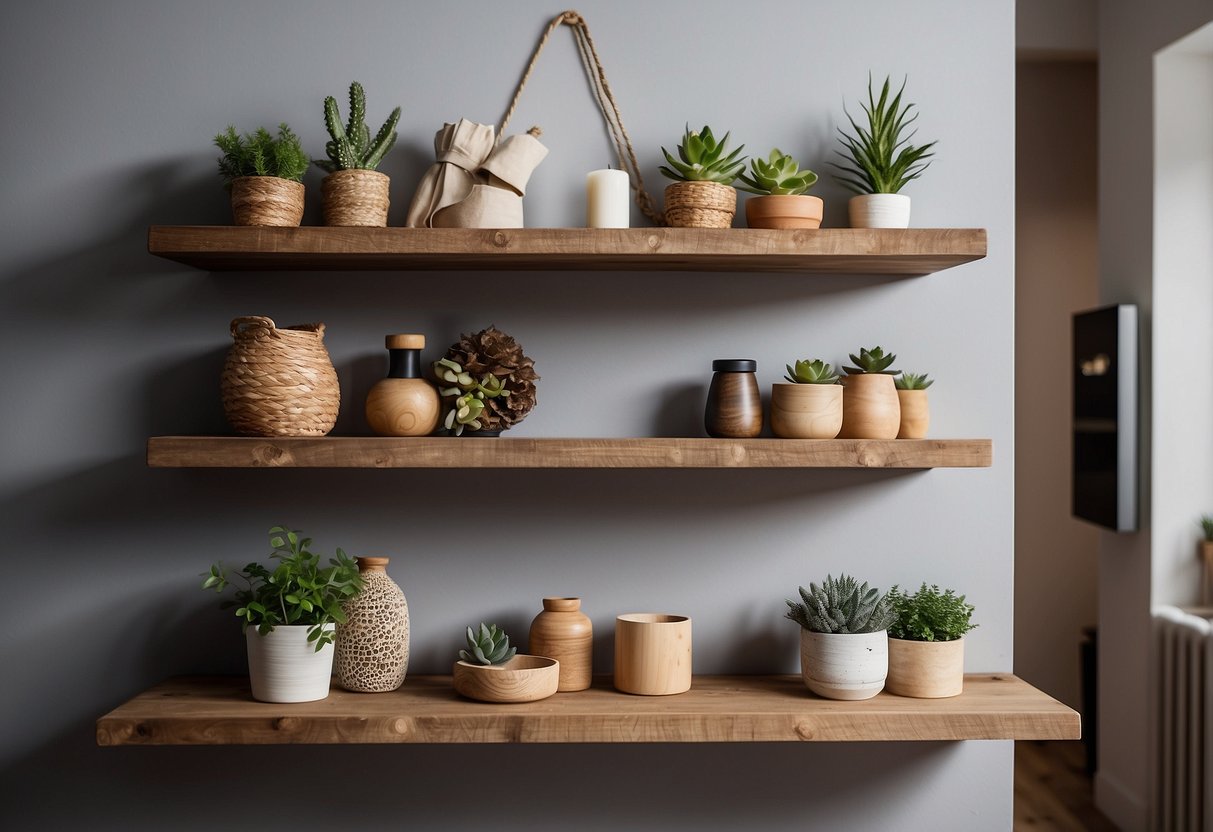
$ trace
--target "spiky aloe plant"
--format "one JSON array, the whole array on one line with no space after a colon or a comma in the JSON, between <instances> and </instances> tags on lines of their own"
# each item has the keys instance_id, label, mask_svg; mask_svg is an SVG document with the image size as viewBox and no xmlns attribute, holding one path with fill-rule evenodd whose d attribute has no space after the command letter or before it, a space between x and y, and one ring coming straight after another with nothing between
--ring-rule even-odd
<instances>
[{"instance_id":1,"label":"spiky aloe plant","mask_svg":"<svg viewBox=\"0 0 1213 832\"><path fill-rule=\"evenodd\" d=\"M505 663L517 653L516 648L510 646L508 635L497 626L481 623L478 629L468 627L466 633L467 649L459 651L460 658L465 662L482 665L493 665Z\"/></svg>"},{"instance_id":2,"label":"spiky aloe plant","mask_svg":"<svg viewBox=\"0 0 1213 832\"><path fill-rule=\"evenodd\" d=\"M896 194L907 182L918 178L929 165L933 153L929 152L936 142L914 147L908 143L917 130L902 135L918 117L918 113L910 114L915 104L901 104L906 80L890 102L890 81L887 76L878 100L873 93L872 78L869 74L869 102L861 106L868 118L867 128L860 126L843 105L855 135L851 135L838 127L843 150L836 151L845 163L831 163L840 173L834 177L842 185L858 194Z\"/></svg>"},{"instance_id":3,"label":"spiky aloe plant","mask_svg":"<svg viewBox=\"0 0 1213 832\"><path fill-rule=\"evenodd\" d=\"M678 146L678 159L663 147L662 151L670 166L660 166L659 171L668 178L678 181L708 181L730 186L745 168L746 157L740 155L745 145L740 146L725 156L730 134L726 133L718 143L710 128L705 125L700 131L691 131L688 124L685 130L683 142Z\"/></svg>"},{"instance_id":4,"label":"spiky aloe plant","mask_svg":"<svg viewBox=\"0 0 1213 832\"><path fill-rule=\"evenodd\" d=\"M757 157L751 160L751 177L742 172L738 178L744 185L738 186L741 190L760 195L802 195L818 180L818 175L809 169L800 170L798 163L789 155L784 154L776 147L765 160Z\"/></svg>"},{"instance_id":5,"label":"spiky aloe plant","mask_svg":"<svg viewBox=\"0 0 1213 832\"><path fill-rule=\"evenodd\" d=\"M819 359L813 360L797 360L794 365L785 365L787 372L785 378L790 382L800 384L837 384L840 378L833 370L830 364L826 363Z\"/></svg>"},{"instance_id":6,"label":"spiky aloe plant","mask_svg":"<svg viewBox=\"0 0 1213 832\"><path fill-rule=\"evenodd\" d=\"M223 153L218 162L219 172L229 187L234 179L247 176L271 176L300 182L309 162L298 138L286 123L280 123L276 137L263 127L252 133L238 134L234 127L229 125L226 131L217 135L213 142Z\"/></svg>"},{"instance_id":7,"label":"spiky aloe plant","mask_svg":"<svg viewBox=\"0 0 1213 832\"><path fill-rule=\"evenodd\" d=\"M926 373L919 374L906 371L902 373L899 377L894 380L897 389L908 390L924 390L930 387L933 383Z\"/></svg>"},{"instance_id":8,"label":"spiky aloe plant","mask_svg":"<svg viewBox=\"0 0 1213 832\"><path fill-rule=\"evenodd\" d=\"M312 160L315 165L330 173L340 170L358 169L375 170L383 157L393 146L397 137L396 129L401 113L400 106L394 109L372 140L365 121L366 109L365 93L360 83L355 81L350 84L349 96L350 112L348 122L343 126L340 117L336 100L333 96L326 97L324 104L325 124L331 138L326 144L327 159Z\"/></svg>"},{"instance_id":9,"label":"spiky aloe plant","mask_svg":"<svg viewBox=\"0 0 1213 832\"><path fill-rule=\"evenodd\" d=\"M786 617L798 623L805 629L816 633L851 634L870 633L888 629L896 619L887 596L882 597L878 589L869 587L866 582L860 586L853 577L843 574L838 579L828 576L821 586L811 583L810 590L800 587L801 602L788 600Z\"/></svg>"},{"instance_id":10,"label":"spiky aloe plant","mask_svg":"<svg viewBox=\"0 0 1213 832\"><path fill-rule=\"evenodd\" d=\"M899 370L888 369L895 360L897 355L890 353L886 354L879 345L870 349L862 347L858 355L849 353L850 360L857 366L844 366L843 369L848 375L877 374L898 375Z\"/></svg>"}]
</instances>

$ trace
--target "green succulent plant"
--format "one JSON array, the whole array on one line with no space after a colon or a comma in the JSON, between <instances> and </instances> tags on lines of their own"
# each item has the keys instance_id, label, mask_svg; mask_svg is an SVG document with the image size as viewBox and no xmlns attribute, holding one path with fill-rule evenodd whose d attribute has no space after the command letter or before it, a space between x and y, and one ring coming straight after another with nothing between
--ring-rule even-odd
<instances>
[{"instance_id":1,"label":"green succulent plant","mask_svg":"<svg viewBox=\"0 0 1213 832\"><path fill-rule=\"evenodd\" d=\"M1207 541L1213 542L1213 515L1206 514L1202 516L1199 522L1202 528L1204 539Z\"/></svg>"},{"instance_id":2,"label":"green succulent plant","mask_svg":"<svg viewBox=\"0 0 1213 832\"><path fill-rule=\"evenodd\" d=\"M483 424L480 418L485 408L484 399L510 396L510 391L505 388L505 380L490 373L485 374L478 381L458 363L446 358L433 362L433 370L440 384L448 384L450 387L439 387L439 393L445 397L455 397L444 419L444 427L459 436L466 429L474 431L482 429Z\"/></svg>"},{"instance_id":3,"label":"green succulent plant","mask_svg":"<svg viewBox=\"0 0 1213 832\"><path fill-rule=\"evenodd\" d=\"M878 589L869 587L866 582L860 586L853 577L843 574L838 579L828 576L821 586L811 583L809 591L800 586L799 593L802 601L786 601L789 608L785 615L805 629L816 633L847 634L870 633L888 629L895 619L888 596L882 597Z\"/></svg>"},{"instance_id":4,"label":"green succulent plant","mask_svg":"<svg viewBox=\"0 0 1213 832\"><path fill-rule=\"evenodd\" d=\"M912 594L906 594L895 585L886 596L896 619L889 629L889 635L894 638L918 641L952 641L960 638L977 626L970 621L975 608L967 603L964 595L956 595L952 589L941 591L937 585L927 586L924 582L918 591Z\"/></svg>"},{"instance_id":5,"label":"green succulent plant","mask_svg":"<svg viewBox=\"0 0 1213 832\"><path fill-rule=\"evenodd\" d=\"M308 158L301 146L299 138L294 134L286 123L280 123L277 136L271 135L263 126L252 133L238 134L234 127L229 125L226 131L217 135L213 141L223 154L218 160L219 174L224 177L229 188L233 179L248 176L272 176L299 182L308 167Z\"/></svg>"},{"instance_id":6,"label":"green succulent plant","mask_svg":"<svg viewBox=\"0 0 1213 832\"><path fill-rule=\"evenodd\" d=\"M871 75L869 75L868 104L861 106L867 116L867 127L863 127L844 109L854 132L854 136L838 128L842 150L836 151L845 163L831 163L840 173L834 177L842 185L858 194L897 194L907 182L919 177L929 165L930 150L937 142L916 146L908 144L916 130L903 135L919 114L909 115L915 104L901 104L905 81L890 102L890 79L886 77L879 98L874 95Z\"/></svg>"},{"instance_id":7,"label":"green succulent plant","mask_svg":"<svg viewBox=\"0 0 1213 832\"><path fill-rule=\"evenodd\" d=\"M760 195L802 195L818 180L818 175L809 169L800 170L797 162L790 156L774 148L765 160L758 157L751 159L751 176L741 173L738 178L744 185L738 186L741 190Z\"/></svg>"},{"instance_id":8,"label":"green succulent plant","mask_svg":"<svg viewBox=\"0 0 1213 832\"><path fill-rule=\"evenodd\" d=\"M682 143L678 147L678 159L663 147L662 151L670 166L660 166L659 171L668 178L678 181L708 181L730 186L745 168L746 157L740 155L745 145L740 146L725 156L730 134L726 133L718 143L710 128L705 125L700 131L691 131L688 123Z\"/></svg>"},{"instance_id":9,"label":"green succulent plant","mask_svg":"<svg viewBox=\"0 0 1213 832\"><path fill-rule=\"evenodd\" d=\"M789 382L801 384L837 384L840 378L833 370L830 364L826 363L819 359L813 360L797 360L794 365L785 365L787 372L785 377Z\"/></svg>"},{"instance_id":10,"label":"green succulent plant","mask_svg":"<svg viewBox=\"0 0 1213 832\"><path fill-rule=\"evenodd\" d=\"M898 375L899 370L888 369L895 360L897 355L890 353L886 354L879 345L870 349L866 348L861 348L858 356L854 354L849 354L850 359L857 366L844 366L843 370L849 375L870 374L877 374Z\"/></svg>"},{"instance_id":11,"label":"green succulent plant","mask_svg":"<svg viewBox=\"0 0 1213 832\"><path fill-rule=\"evenodd\" d=\"M327 159L313 160L314 164L330 173L340 170L358 169L375 170L385 154L392 148L397 138L396 128L401 114L401 108L396 106L372 140L365 121L366 109L366 100L363 88L359 82L355 81L350 84L349 99L350 112L348 121L343 127L336 100L333 96L326 97L324 104L325 124L331 138L326 144Z\"/></svg>"},{"instance_id":12,"label":"green succulent plant","mask_svg":"<svg viewBox=\"0 0 1213 832\"><path fill-rule=\"evenodd\" d=\"M510 646L508 635L497 626L481 623L478 629L468 627L466 633L467 649L459 651L460 658L465 662L482 665L493 665L505 663L517 653L516 648Z\"/></svg>"},{"instance_id":13,"label":"green succulent plant","mask_svg":"<svg viewBox=\"0 0 1213 832\"><path fill-rule=\"evenodd\" d=\"M926 373L919 374L908 372L902 372L899 377L894 380L897 389L908 390L924 390L930 387L933 383Z\"/></svg>"}]
</instances>

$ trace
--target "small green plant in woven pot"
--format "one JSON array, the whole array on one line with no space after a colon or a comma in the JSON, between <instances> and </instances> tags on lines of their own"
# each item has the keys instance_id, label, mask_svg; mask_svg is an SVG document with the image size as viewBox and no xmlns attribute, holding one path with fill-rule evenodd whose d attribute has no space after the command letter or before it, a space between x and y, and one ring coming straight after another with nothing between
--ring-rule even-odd
<instances>
[{"instance_id":1,"label":"small green plant in woven pot","mask_svg":"<svg viewBox=\"0 0 1213 832\"><path fill-rule=\"evenodd\" d=\"M665 219L668 225L676 227L702 227L719 228L731 226L736 209L736 191L731 185L745 168L746 157L741 155L743 144L728 153L729 132L718 141L708 125L697 131L691 131L688 123L676 156L663 147L662 152L668 164L659 167L661 174L675 181L665 189Z\"/></svg>"},{"instance_id":2,"label":"small green plant in woven pot","mask_svg":"<svg viewBox=\"0 0 1213 832\"><path fill-rule=\"evenodd\" d=\"M889 599L867 583L860 584L852 576L842 574L836 579L830 576L820 585L811 582L809 590L799 587L800 601L786 600L789 608L785 615L808 631L827 634L854 634L871 633L886 630L895 621Z\"/></svg>"},{"instance_id":3,"label":"small green plant in woven pot","mask_svg":"<svg viewBox=\"0 0 1213 832\"><path fill-rule=\"evenodd\" d=\"M231 202L235 224L245 226L299 226L303 215L305 188L300 180L307 169L308 160L297 137L284 122L275 136L263 127L252 133L239 134L232 125L214 138L214 144L223 152L218 161L219 172L231 194Z\"/></svg>"},{"instance_id":4,"label":"small green plant in woven pot","mask_svg":"<svg viewBox=\"0 0 1213 832\"><path fill-rule=\"evenodd\" d=\"M283 625L308 626L307 640L315 645L316 653L334 640L334 630L326 625L346 622L341 603L360 593L363 584L356 563L339 548L325 567L321 563L321 556L311 551L312 540L301 533L282 526L275 526L269 532L272 564L268 567L256 562L249 563L241 570L232 570L221 562L216 562L204 576L202 587L222 594L236 581L243 585L235 588L234 601L223 601L224 608L236 607L235 614L240 619L245 630L253 626L262 636Z\"/></svg>"},{"instance_id":5,"label":"small green plant in woven pot","mask_svg":"<svg viewBox=\"0 0 1213 832\"><path fill-rule=\"evenodd\" d=\"M799 384L835 384L839 383L839 377L829 364L819 359L797 360L794 366L790 364L785 365L787 371L785 377L788 382Z\"/></svg>"},{"instance_id":6,"label":"small green plant in woven pot","mask_svg":"<svg viewBox=\"0 0 1213 832\"><path fill-rule=\"evenodd\" d=\"M896 619L889 628L889 637L917 641L951 641L959 639L977 626L970 621L975 607L968 603L964 595L958 595L951 589L942 590L936 585L927 586L924 582L918 591L908 594L895 585L887 596Z\"/></svg>"},{"instance_id":7,"label":"small green plant in woven pot","mask_svg":"<svg viewBox=\"0 0 1213 832\"><path fill-rule=\"evenodd\" d=\"M466 649L459 650L459 655L462 660L471 664L487 666L503 664L515 656L517 649L511 646L509 636L496 625L490 625L482 622L477 628L468 627L466 631Z\"/></svg>"}]
</instances>

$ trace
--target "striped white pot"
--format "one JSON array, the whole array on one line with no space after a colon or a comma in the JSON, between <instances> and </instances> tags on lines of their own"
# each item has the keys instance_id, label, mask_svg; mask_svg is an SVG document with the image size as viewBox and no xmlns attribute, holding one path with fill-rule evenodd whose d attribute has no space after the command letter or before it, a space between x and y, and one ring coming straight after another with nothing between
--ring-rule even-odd
<instances>
[{"instance_id":1,"label":"striped white pot","mask_svg":"<svg viewBox=\"0 0 1213 832\"><path fill-rule=\"evenodd\" d=\"M873 697L883 689L888 670L888 644L887 631L859 634L827 634L812 632L801 628L801 655L802 677L807 687L814 693L822 697L839 700L861 700Z\"/></svg>"},{"instance_id":2,"label":"striped white pot","mask_svg":"<svg viewBox=\"0 0 1213 832\"><path fill-rule=\"evenodd\" d=\"M310 625L281 625L262 637L252 625L246 630L246 638L252 695L258 701L280 703L306 702L323 699L328 696L334 655L333 643L328 643L317 653L313 643L306 640ZM333 629L335 624L325 624L325 629Z\"/></svg>"},{"instance_id":3,"label":"striped white pot","mask_svg":"<svg viewBox=\"0 0 1213 832\"><path fill-rule=\"evenodd\" d=\"M849 202L850 225L854 228L907 228L909 224L911 203L910 197L900 194L868 194L852 197Z\"/></svg>"}]
</instances>

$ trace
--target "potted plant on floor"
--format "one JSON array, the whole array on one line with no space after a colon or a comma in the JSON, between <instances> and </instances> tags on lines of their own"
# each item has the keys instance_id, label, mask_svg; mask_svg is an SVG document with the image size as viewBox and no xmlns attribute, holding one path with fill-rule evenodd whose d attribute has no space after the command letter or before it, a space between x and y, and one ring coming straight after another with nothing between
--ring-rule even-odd
<instances>
[{"instance_id":1,"label":"potted plant on floor","mask_svg":"<svg viewBox=\"0 0 1213 832\"><path fill-rule=\"evenodd\" d=\"M309 163L299 140L286 123L281 123L276 137L263 127L252 133L238 134L233 125L214 138L214 143L224 154L218 159L219 172L225 179L230 194L234 221L238 226L299 226L303 215L305 188L301 181Z\"/></svg>"},{"instance_id":2,"label":"potted plant on floor","mask_svg":"<svg viewBox=\"0 0 1213 832\"><path fill-rule=\"evenodd\" d=\"M327 698L332 670L335 625L346 620L341 604L358 594L363 586L356 563L339 548L327 567L320 566L320 556L310 551L311 539L279 525L270 530L271 559L277 562L269 568L254 562L233 573L221 562L213 564L202 586L222 594L237 579L245 585L236 589L234 602L224 602L225 607L235 606L246 635L252 694L259 701L284 703L310 701Z\"/></svg>"},{"instance_id":3,"label":"potted plant on floor","mask_svg":"<svg viewBox=\"0 0 1213 832\"><path fill-rule=\"evenodd\" d=\"M669 165L658 168L662 174L675 181L666 188L664 214L667 225L676 227L727 228L731 226L736 209L736 190L731 186L745 167L746 157L740 155L744 144L726 155L729 133L718 142L707 125L698 131L691 131L688 124L676 158L663 147L662 151Z\"/></svg>"},{"instance_id":4,"label":"potted plant on floor","mask_svg":"<svg viewBox=\"0 0 1213 832\"><path fill-rule=\"evenodd\" d=\"M900 371L889 368L897 357L892 353L886 354L879 345L870 349L862 347L858 355L850 353L849 358L857 366L843 366L846 375L843 379L843 421L839 435L843 438L894 439L899 433L901 421L899 400L893 379Z\"/></svg>"},{"instance_id":5,"label":"potted plant on floor","mask_svg":"<svg viewBox=\"0 0 1213 832\"><path fill-rule=\"evenodd\" d=\"M887 596L896 619L889 628L889 670L886 689L897 695L918 698L942 698L956 696L962 692L964 668L963 636L977 626L970 621L975 608L951 589L941 591L938 586L923 584L917 592L908 595L894 585Z\"/></svg>"},{"instance_id":6,"label":"potted plant on floor","mask_svg":"<svg viewBox=\"0 0 1213 832\"><path fill-rule=\"evenodd\" d=\"M873 697L883 688L888 670L887 628L895 621L888 599L866 583L860 585L850 576L840 575L837 580L829 576L821 586L811 583L808 591L799 587L800 601L788 600L786 617L800 624L802 678L811 692L826 698L842 700L861 700Z\"/></svg>"},{"instance_id":7,"label":"potted plant on floor","mask_svg":"<svg viewBox=\"0 0 1213 832\"><path fill-rule=\"evenodd\" d=\"M747 225L752 228L785 229L818 229L823 218L823 199L805 193L818 179L818 175L809 169L801 170L795 159L774 148L766 159L757 158L751 159L751 175L740 174L740 189L756 195L745 202Z\"/></svg>"},{"instance_id":8,"label":"potted plant on floor","mask_svg":"<svg viewBox=\"0 0 1213 832\"><path fill-rule=\"evenodd\" d=\"M513 703L536 701L556 693L559 682L559 662L553 658L517 654L506 633L497 626L481 623L478 628L468 627L466 633L467 648L459 651L460 660L455 663L453 671L453 683L457 692L466 697L486 702Z\"/></svg>"},{"instance_id":9,"label":"potted plant on floor","mask_svg":"<svg viewBox=\"0 0 1213 832\"><path fill-rule=\"evenodd\" d=\"M386 226L389 203L389 177L375 170L383 157L393 146L397 137L396 129L401 113L400 107L396 107L372 140L365 121L366 109L365 94L360 82L351 82L349 93L350 112L348 121L343 127L335 98L329 95L324 102L325 124L331 138L326 144L327 159L314 160L314 164L328 172L322 183L325 224L329 226Z\"/></svg>"},{"instance_id":10,"label":"potted plant on floor","mask_svg":"<svg viewBox=\"0 0 1213 832\"><path fill-rule=\"evenodd\" d=\"M926 373L912 373L907 371L900 374L895 380L900 411L900 424L897 439L918 439L925 438L928 431L930 416L927 390L933 383Z\"/></svg>"},{"instance_id":11,"label":"potted plant on floor","mask_svg":"<svg viewBox=\"0 0 1213 832\"><path fill-rule=\"evenodd\" d=\"M843 422L843 389L839 384L839 378L830 365L819 359L795 361L795 366L787 364L787 383L776 383L772 385L771 408L771 427L774 434L780 438L832 439L838 435Z\"/></svg>"},{"instance_id":12,"label":"potted plant on floor","mask_svg":"<svg viewBox=\"0 0 1213 832\"><path fill-rule=\"evenodd\" d=\"M856 194L848 203L851 226L857 228L905 228L909 226L910 198L899 191L910 181L919 178L934 154L929 151L937 142L916 146L909 143L916 131L905 132L917 118L918 113L910 114L915 104L901 104L905 81L890 102L890 81L887 76L878 100L873 93L871 76L869 76L869 102L861 106L867 117L867 126L863 127L844 109L854 132L852 136L839 127L840 140L844 150L837 151L845 162L832 164L840 173L835 177L838 182Z\"/></svg>"}]
</instances>

